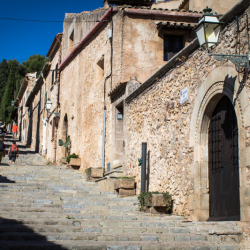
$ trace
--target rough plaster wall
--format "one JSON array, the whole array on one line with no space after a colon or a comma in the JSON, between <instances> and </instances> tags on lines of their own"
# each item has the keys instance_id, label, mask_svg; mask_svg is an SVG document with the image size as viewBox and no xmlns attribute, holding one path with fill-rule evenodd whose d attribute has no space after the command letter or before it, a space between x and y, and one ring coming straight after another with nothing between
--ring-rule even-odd
<instances>
[{"instance_id":1,"label":"rough plaster wall","mask_svg":"<svg viewBox=\"0 0 250 250\"><path fill-rule=\"evenodd\" d=\"M106 11L106 9L98 9L98 10L90 12L90 11L83 12L78 14L67 14L66 12L63 27L63 33L64 33L62 41L62 59L63 61L68 54L68 49L69 45L68 42L70 33L69 35L68 33L70 28L72 24L71 22L75 21L74 28L74 44L78 44L81 40L96 23L96 21L100 19ZM83 22L84 20L88 22Z\"/></svg>"},{"instance_id":2,"label":"rough plaster wall","mask_svg":"<svg viewBox=\"0 0 250 250\"><path fill-rule=\"evenodd\" d=\"M217 61L208 56L207 52L203 52L199 49L189 56L180 64L173 69L168 71L160 80L127 105L127 135L126 162L125 169L128 176L135 176L138 189L140 189L140 173L141 169L138 165L138 160L141 156L141 143L146 142L151 153L150 162L150 183L149 187L150 191L168 191L173 195L174 203L174 213L180 214L189 215L190 211L188 205L188 195L193 193L195 184L190 177L191 170L191 166L194 161L193 147L189 147L190 120L198 90L200 86L211 72L217 67L221 66L236 67L230 61L226 62ZM226 26L221 35L224 38L216 49L215 53L221 53L230 54L235 53L236 37L236 25L234 20L231 24ZM241 17L240 22L241 54L246 54L249 48L247 37L246 21L246 17ZM188 101L180 106L180 91L188 85ZM250 96L250 80L248 75L244 87L248 93L248 99ZM250 141L250 127L246 127L245 141ZM250 187L250 174L249 167L247 167L246 180L248 187ZM240 74L240 79L244 79L242 74ZM245 146L250 147L249 143Z\"/></svg>"},{"instance_id":3,"label":"rough plaster wall","mask_svg":"<svg viewBox=\"0 0 250 250\"><path fill-rule=\"evenodd\" d=\"M104 95L104 78L110 74L110 44L107 35L107 28L104 27L82 50L61 73L61 117L59 127L59 138L62 136L63 122L64 115L67 114L69 127L68 128L68 133L71 137L72 143L71 153L77 153L82 160L81 169L84 169L90 167L101 167L102 141L103 119ZM104 55L104 77L98 81L97 74L97 63L102 57ZM59 158L64 156L62 149L59 153ZM106 129L108 141L110 132ZM110 85L108 81L106 82L107 87ZM108 101L107 99L107 105L109 105ZM110 119L108 115L107 119Z\"/></svg>"},{"instance_id":4,"label":"rough plaster wall","mask_svg":"<svg viewBox=\"0 0 250 250\"><path fill-rule=\"evenodd\" d=\"M219 14L224 14L233 7L237 3L241 1L239 0L226 0L228 1L220 0L189 0L189 8L190 10L203 11L207 6Z\"/></svg>"},{"instance_id":5,"label":"rough plaster wall","mask_svg":"<svg viewBox=\"0 0 250 250\"><path fill-rule=\"evenodd\" d=\"M164 1L158 1L158 2L153 4L151 8L151 9L156 8L171 9L169 10L174 9L178 9L183 0L178 0L166 1L162 0Z\"/></svg>"},{"instance_id":6,"label":"rough plaster wall","mask_svg":"<svg viewBox=\"0 0 250 250\"><path fill-rule=\"evenodd\" d=\"M58 85L59 82L58 81L54 82L53 86L52 87L51 80L52 76L52 72L51 70L46 78L46 89L48 97L51 100L52 104L50 112L54 112L52 111L58 112L58 110L55 110L57 107ZM46 132L46 138L47 138L46 142L47 154L46 158L51 161L53 161L54 157L54 141L52 137L52 121L54 117L52 114L48 120L48 126ZM51 62L51 66L50 69L53 70L55 69L59 59L59 50L57 50L57 51ZM58 148L58 137L56 143ZM55 75L54 77L54 81L55 81Z\"/></svg>"}]
</instances>

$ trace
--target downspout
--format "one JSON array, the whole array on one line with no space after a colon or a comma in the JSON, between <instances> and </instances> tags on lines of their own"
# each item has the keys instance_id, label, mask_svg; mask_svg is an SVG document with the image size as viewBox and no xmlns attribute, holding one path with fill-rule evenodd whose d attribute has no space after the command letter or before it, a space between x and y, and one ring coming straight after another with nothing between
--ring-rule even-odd
<instances>
[{"instance_id":1,"label":"downspout","mask_svg":"<svg viewBox=\"0 0 250 250\"><path fill-rule=\"evenodd\" d=\"M54 161L56 161L57 151L56 153L57 147L57 142L58 126L58 119L60 118L54 118L55 120L55 125L54 130L55 128L54 135ZM61 70L57 69L56 73L58 81L58 87L57 96L56 100L57 98L57 103L56 112L59 112L60 104L59 100L60 90L60 71ZM61 54L62 52L61 47L61 43L57 36L56 37L56 38L59 44L59 54L58 63L60 66L61 62Z\"/></svg>"},{"instance_id":2,"label":"downspout","mask_svg":"<svg viewBox=\"0 0 250 250\"><path fill-rule=\"evenodd\" d=\"M104 105L104 109L103 120L103 135L102 150L102 169L104 173L105 168L104 163L105 165L105 137L106 121L106 105Z\"/></svg>"},{"instance_id":3,"label":"downspout","mask_svg":"<svg viewBox=\"0 0 250 250\"><path fill-rule=\"evenodd\" d=\"M111 74L105 78L104 85L104 105L103 122L103 132L102 149L102 169L104 173L105 167L105 140L106 124L106 101L105 97L106 93L106 82L109 77L111 77Z\"/></svg>"},{"instance_id":4,"label":"downspout","mask_svg":"<svg viewBox=\"0 0 250 250\"><path fill-rule=\"evenodd\" d=\"M109 76L106 77L104 83L104 102L103 125L103 133L102 150L102 169L104 173L105 167L105 141L106 123L106 103L105 99L106 91L106 82L109 77L111 78L111 91L112 89L112 81L113 63L113 5L111 8L111 20L112 18L111 25L112 36L111 39L111 68Z\"/></svg>"},{"instance_id":5,"label":"downspout","mask_svg":"<svg viewBox=\"0 0 250 250\"><path fill-rule=\"evenodd\" d=\"M45 108L45 104L46 88L46 81L43 75L43 71L41 74L42 79L43 77L44 85L44 106L42 107L43 111L43 138L44 136L43 141L43 151L46 157L46 127L45 127L47 122L47 118L45 121L44 118Z\"/></svg>"}]
</instances>

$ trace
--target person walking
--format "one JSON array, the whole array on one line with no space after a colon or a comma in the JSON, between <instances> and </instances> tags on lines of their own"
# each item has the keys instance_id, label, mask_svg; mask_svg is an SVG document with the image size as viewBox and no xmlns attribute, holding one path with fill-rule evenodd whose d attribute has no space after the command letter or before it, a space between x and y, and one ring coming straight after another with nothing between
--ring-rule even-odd
<instances>
[{"instance_id":1,"label":"person walking","mask_svg":"<svg viewBox=\"0 0 250 250\"><path fill-rule=\"evenodd\" d=\"M12 129L13 136L12 137L14 140L15 138L16 140L18 127L15 122Z\"/></svg>"},{"instance_id":2,"label":"person walking","mask_svg":"<svg viewBox=\"0 0 250 250\"><path fill-rule=\"evenodd\" d=\"M2 137L0 137L0 164L1 162L3 157L5 157L5 152L6 154L5 149L5 145L3 141L5 139Z\"/></svg>"},{"instance_id":3,"label":"person walking","mask_svg":"<svg viewBox=\"0 0 250 250\"><path fill-rule=\"evenodd\" d=\"M16 158L17 157L19 157L19 150L17 146L15 141L14 140L12 144L9 148L8 153L9 159L9 163L15 164Z\"/></svg>"}]
</instances>

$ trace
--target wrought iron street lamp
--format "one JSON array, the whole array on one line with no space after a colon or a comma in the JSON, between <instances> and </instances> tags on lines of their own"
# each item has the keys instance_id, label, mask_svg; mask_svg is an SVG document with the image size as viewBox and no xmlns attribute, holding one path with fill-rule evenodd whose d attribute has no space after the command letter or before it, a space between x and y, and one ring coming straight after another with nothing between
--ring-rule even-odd
<instances>
[{"instance_id":1,"label":"wrought iron street lamp","mask_svg":"<svg viewBox=\"0 0 250 250\"><path fill-rule=\"evenodd\" d=\"M52 103L49 98L46 103L46 108L48 112L50 111L52 104Z\"/></svg>"},{"instance_id":2,"label":"wrought iron street lamp","mask_svg":"<svg viewBox=\"0 0 250 250\"><path fill-rule=\"evenodd\" d=\"M220 35L221 27L223 23L218 20L217 16L216 16L212 13L212 9L207 7L207 8L203 10L204 14L198 24L194 29L197 35L200 46L204 49L208 50L210 56L215 56L215 60L225 61L223 60L227 59L233 62L236 66L240 67L244 67L245 69L249 69L249 52L245 55L237 55L237 51L236 50L236 55L220 54L212 54L211 52L214 47L218 44L219 37ZM237 31L239 34L239 27L237 27ZM237 21L238 23L238 18Z\"/></svg>"},{"instance_id":3,"label":"wrought iron street lamp","mask_svg":"<svg viewBox=\"0 0 250 250\"><path fill-rule=\"evenodd\" d=\"M46 103L46 108L50 115L54 114L56 118L60 118L60 112L56 113L57 112L52 111L54 112L50 112L52 104L52 103L49 98ZM60 111L60 109L58 110Z\"/></svg>"}]
</instances>

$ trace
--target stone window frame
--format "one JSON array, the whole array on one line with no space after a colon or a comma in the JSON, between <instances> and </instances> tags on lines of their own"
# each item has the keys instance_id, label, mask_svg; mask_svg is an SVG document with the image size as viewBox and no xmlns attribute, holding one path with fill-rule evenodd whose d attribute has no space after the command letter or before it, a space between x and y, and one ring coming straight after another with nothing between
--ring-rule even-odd
<instances>
[{"instance_id":1,"label":"stone window frame","mask_svg":"<svg viewBox=\"0 0 250 250\"><path fill-rule=\"evenodd\" d=\"M164 37L165 35L176 36L182 36L183 38L183 47L182 49L186 47L190 42L188 38L189 36L189 39L192 35L192 31L187 29L167 28L169 29L165 28L167 29L162 29L160 30L158 35L162 40L162 60L165 61L164 58Z\"/></svg>"}]
</instances>

